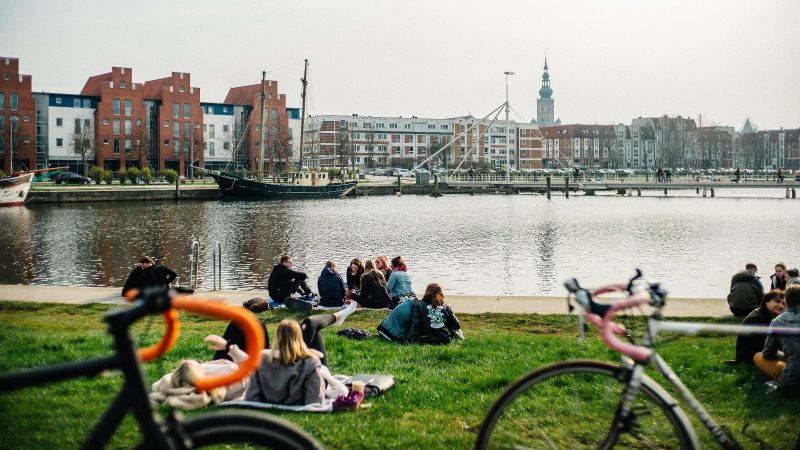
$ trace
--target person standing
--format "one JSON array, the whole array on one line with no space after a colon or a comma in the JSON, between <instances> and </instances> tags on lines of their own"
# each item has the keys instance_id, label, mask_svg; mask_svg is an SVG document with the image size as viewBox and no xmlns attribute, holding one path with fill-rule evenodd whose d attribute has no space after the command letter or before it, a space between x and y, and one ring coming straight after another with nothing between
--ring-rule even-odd
<instances>
[{"instance_id":1,"label":"person standing","mask_svg":"<svg viewBox=\"0 0 800 450\"><path fill-rule=\"evenodd\" d=\"M292 270L293 265L293 261L291 256L286 255L281 257L279 264L275 265L268 279L268 292L274 306L285 305L291 309L300 312L310 314L312 307L312 302L315 296L307 283L308 275L302 272ZM295 293L300 293L301 297L298 299L290 296Z\"/></svg>"}]
</instances>

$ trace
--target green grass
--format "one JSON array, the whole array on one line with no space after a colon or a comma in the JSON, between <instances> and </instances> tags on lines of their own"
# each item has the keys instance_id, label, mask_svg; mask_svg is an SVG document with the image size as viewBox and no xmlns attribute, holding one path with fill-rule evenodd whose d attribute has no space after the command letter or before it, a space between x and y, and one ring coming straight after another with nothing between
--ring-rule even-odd
<instances>
[{"instance_id":1,"label":"green grass","mask_svg":"<svg viewBox=\"0 0 800 450\"><path fill-rule=\"evenodd\" d=\"M583 345L576 344L577 327L573 318L561 316L483 314L460 316L467 339L444 347L400 346L376 338L358 343L338 336L336 326L324 331L332 373L392 373L396 378L396 386L381 397L368 399L373 407L359 411L326 414L274 412L315 435L327 448L472 448L476 431L490 405L508 385L528 371L549 363L568 358L588 358L619 361L591 332ZM765 392L764 379L754 368L723 365L721 360L733 357L734 337L691 338L679 337L659 347L660 352L718 421L730 427L746 447L753 447L739 431L749 422L759 435L777 448L788 448L790 440L799 433L800 401ZM74 380L0 395L0 448L77 448L122 384L118 373L97 378ZM69 306L0 302L3 326L0 330L0 372L109 354L110 342L100 318L111 307L104 305ZM221 334L226 324L203 317L181 314L181 336L174 350L158 361L147 364L144 369L150 381L173 369L182 358L207 359L213 354L201 341L207 333ZM159 317L140 322L132 333L142 344L150 344L160 336L162 326ZM109 447L118 448L130 447L139 440L135 422L128 416ZM384 312L356 312L345 325L374 331ZM705 447L713 447L710 435L694 420L696 430ZM271 321L270 333L274 333L275 325L286 313L263 313ZM641 331L642 320L629 320L628 327ZM658 375L650 373L659 382L665 381Z\"/></svg>"}]
</instances>

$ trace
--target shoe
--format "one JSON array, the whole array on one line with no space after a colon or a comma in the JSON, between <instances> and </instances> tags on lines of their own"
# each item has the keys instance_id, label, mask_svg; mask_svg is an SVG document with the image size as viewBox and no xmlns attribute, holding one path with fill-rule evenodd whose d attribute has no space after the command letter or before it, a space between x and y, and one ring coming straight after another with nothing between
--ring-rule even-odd
<instances>
[{"instance_id":1,"label":"shoe","mask_svg":"<svg viewBox=\"0 0 800 450\"><path fill-rule=\"evenodd\" d=\"M777 391L780 387L775 381L768 381L764 383L768 391L771 392Z\"/></svg>"},{"instance_id":2,"label":"shoe","mask_svg":"<svg viewBox=\"0 0 800 450\"><path fill-rule=\"evenodd\" d=\"M286 305L283 303L278 303L271 299L269 299L268 302L269 308L272 309L286 308Z\"/></svg>"},{"instance_id":3,"label":"shoe","mask_svg":"<svg viewBox=\"0 0 800 450\"><path fill-rule=\"evenodd\" d=\"M288 309L295 312L299 312L305 315L310 315L313 307L311 303L302 299L302 298L289 297L285 299L285 304Z\"/></svg>"}]
</instances>

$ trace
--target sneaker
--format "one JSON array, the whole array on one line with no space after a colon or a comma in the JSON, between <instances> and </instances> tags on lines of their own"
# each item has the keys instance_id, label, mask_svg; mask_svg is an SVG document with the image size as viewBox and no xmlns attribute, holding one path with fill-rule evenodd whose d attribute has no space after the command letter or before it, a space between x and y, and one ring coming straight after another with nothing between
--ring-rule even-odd
<instances>
[{"instance_id":1,"label":"sneaker","mask_svg":"<svg viewBox=\"0 0 800 450\"><path fill-rule=\"evenodd\" d=\"M774 381L768 381L764 383L768 391L768 392L772 392L776 391L781 387Z\"/></svg>"},{"instance_id":2,"label":"sneaker","mask_svg":"<svg viewBox=\"0 0 800 450\"><path fill-rule=\"evenodd\" d=\"M305 315L310 315L313 307L311 303L302 299L302 298L289 297L285 300L285 304L288 309L295 312L299 312Z\"/></svg>"},{"instance_id":3,"label":"sneaker","mask_svg":"<svg viewBox=\"0 0 800 450\"><path fill-rule=\"evenodd\" d=\"M283 303L278 303L271 299L269 299L268 302L270 309L273 309L286 308L286 305Z\"/></svg>"}]
</instances>

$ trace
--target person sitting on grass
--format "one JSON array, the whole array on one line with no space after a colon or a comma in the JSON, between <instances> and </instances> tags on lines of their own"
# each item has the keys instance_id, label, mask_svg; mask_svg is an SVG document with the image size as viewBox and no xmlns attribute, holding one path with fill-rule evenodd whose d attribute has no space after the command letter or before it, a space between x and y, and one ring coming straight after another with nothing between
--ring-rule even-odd
<instances>
[{"instance_id":1,"label":"person sitting on grass","mask_svg":"<svg viewBox=\"0 0 800 450\"><path fill-rule=\"evenodd\" d=\"M343 280L340 274L336 269L336 265L334 261L328 260L317 281L318 291L320 298L319 308L328 308L343 307L345 297L347 291Z\"/></svg>"},{"instance_id":2,"label":"person sitting on grass","mask_svg":"<svg viewBox=\"0 0 800 450\"><path fill-rule=\"evenodd\" d=\"M306 281L309 277L305 273L292 270L293 265L293 261L291 256L286 255L281 257L279 264L275 265L268 279L268 292L274 306L279 306L285 303L290 309L307 314L311 312L314 295ZM303 296L298 299L290 296L298 292Z\"/></svg>"},{"instance_id":3,"label":"person sitting on grass","mask_svg":"<svg viewBox=\"0 0 800 450\"><path fill-rule=\"evenodd\" d=\"M773 336L767 336L763 350L754 356L754 362L759 369L773 379L783 391L800 391L800 338ZM770 323L770 328L783 327L800 328L800 285L789 285L784 293L787 309ZM782 355L778 351L782 351Z\"/></svg>"},{"instance_id":4,"label":"person sitting on grass","mask_svg":"<svg viewBox=\"0 0 800 450\"><path fill-rule=\"evenodd\" d=\"M762 326L768 326L772 320L785 310L785 303L782 291L776 289L766 293L759 308L752 311L743 321L741 325ZM737 337L736 346L736 354L735 363L740 363L753 364L753 359L755 354L763 349L767 335L741 335Z\"/></svg>"},{"instance_id":5,"label":"person sitting on grass","mask_svg":"<svg viewBox=\"0 0 800 450\"><path fill-rule=\"evenodd\" d=\"M381 271L376 269L365 273L361 279L361 288L359 293L352 292L351 298L361 306L365 308L376 309L388 308L392 304L392 300L388 293L386 286L386 281Z\"/></svg>"},{"instance_id":6,"label":"person sitting on grass","mask_svg":"<svg viewBox=\"0 0 800 450\"><path fill-rule=\"evenodd\" d=\"M129 275L122 290L122 295L125 296L127 292L133 289L137 289L141 293L147 288L154 287L158 287L166 289L177 277L177 273L173 270L161 264L156 264L152 258L144 254L140 261Z\"/></svg>"},{"instance_id":7,"label":"person sitting on grass","mask_svg":"<svg viewBox=\"0 0 800 450\"><path fill-rule=\"evenodd\" d=\"M227 347L235 344L239 349L246 348L245 336L239 327L234 322L230 322L226 328L221 338L225 342L224 346L217 348L213 358L214 360L225 359L232 360ZM254 314L257 314L270 309L269 303L265 299L259 298L254 298L243 302L243 307ZM264 348L269 348L269 336L267 330L266 325L264 320L260 320L264 334ZM217 335L209 335L206 339L210 337Z\"/></svg>"},{"instance_id":8,"label":"person sitting on grass","mask_svg":"<svg viewBox=\"0 0 800 450\"><path fill-rule=\"evenodd\" d=\"M759 281L756 279L753 271L748 269L736 273L731 280L731 288L727 300L731 312L737 317L745 317L760 305L763 297L763 289Z\"/></svg>"},{"instance_id":9,"label":"person sitting on grass","mask_svg":"<svg viewBox=\"0 0 800 450\"><path fill-rule=\"evenodd\" d=\"M304 331L294 319L284 319L279 323L272 349L264 351L264 358L259 367L250 378L244 399L250 401L286 405L305 405L323 403L326 397L335 398L339 395L347 395L347 389L330 375L329 371L321 360L322 354L314 349L309 349L303 338ZM326 396L326 382L331 386Z\"/></svg>"},{"instance_id":10,"label":"person sitting on grass","mask_svg":"<svg viewBox=\"0 0 800 450\"><path fill-rule=\"evenodd\" d=\"M407 340L412 342L437 345L442 344L447 344L454 338L464 339L464 335L459 322L449 305L445 304L445 297L441 286L436 283L431 283L427 287L423 298L414 304L413 314Z\"/></svg>"},{"instance_id":11,"label":"person sitting on grass","mask_svg":"<svg viewBox=\"0 0 800 450\"><path fill-rule=\"evenodd\" d=\"M359 292L360 288L361 278L365 271L366 271L360 258L354 258L351 262L348 269L346 276L347 280L347 285L348 295L352 294L353 291Z\"/></svg>"},{"instance_id":12,"label":"person sitting on grass","mask_svg":"<svg viewBox=\"0 0 800 450\"><path fill-rule=\"evenodd\" d=\"M404 261L400 255L392 259L392 271L387 281L387 290L395 302L399 301L400 297L417 297L413 289L411 276Z\"/></svg>"}]
</instances>

